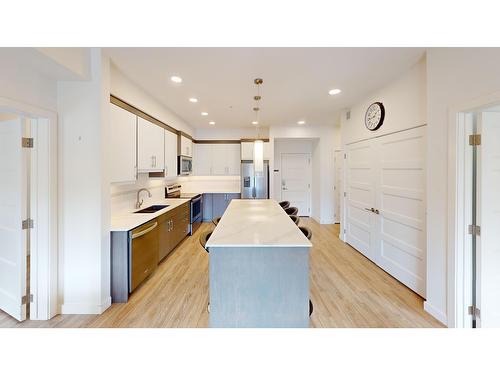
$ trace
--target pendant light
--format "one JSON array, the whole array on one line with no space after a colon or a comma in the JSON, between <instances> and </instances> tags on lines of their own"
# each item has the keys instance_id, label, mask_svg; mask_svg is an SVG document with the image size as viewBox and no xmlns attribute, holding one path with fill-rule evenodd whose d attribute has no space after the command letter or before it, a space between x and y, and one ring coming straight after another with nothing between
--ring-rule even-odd
<instances>
[{"instance_id":1,"label":"pendant light","mask_svg":"<svg viewBox=\"0 0 500 375\"><path fill-rule=\"evenodd\" d=\"M253 155L254 163L254 172L256 176L260 176L263 174L264 166L264 160L263 140L260 139L260 134L259 113L260 109L258 105L261 98L260 93L260 86L263 82L262 78L257 78L253 80L257 88L257 94L258 95L254 96L255 105L253 109L255 113L256 121L255 119L257 130L257 136L254 142L254 151Z\"/></svg>"}]
</instances>

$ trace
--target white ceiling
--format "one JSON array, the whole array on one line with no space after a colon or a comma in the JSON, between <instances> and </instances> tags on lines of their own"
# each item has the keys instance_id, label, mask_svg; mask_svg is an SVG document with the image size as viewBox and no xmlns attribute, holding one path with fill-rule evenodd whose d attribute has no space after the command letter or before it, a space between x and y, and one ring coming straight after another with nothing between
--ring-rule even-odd
<instances>
[{"instance_id":1,"label":"white ceiling","mask_svg":"<svg viewBox=\"0 0 500 375\"><path fill-rule=\"evenodd\" d=\"M351 105L398 76L420 60L426 51L422 48L208 48L106 48L113 62L124 74L192 126L197 128L210 127L208 121L216 121L216 127L247 127L254 119L253 96L257 93L252 79L259 77L264 80L261 90L260 126L296 125L297 121L302 120L311 125L333 125L337 122L340 110ZM180 76L184 81L180 84L174 84L169 80L172 75ZM328 90L339 87L343 92L335 96L328 95ZM191 96L199 99L198 103L192 104L188 100ZM200 116L201 111L209 112L209 116Z\"/></svg>"}]
</instances>

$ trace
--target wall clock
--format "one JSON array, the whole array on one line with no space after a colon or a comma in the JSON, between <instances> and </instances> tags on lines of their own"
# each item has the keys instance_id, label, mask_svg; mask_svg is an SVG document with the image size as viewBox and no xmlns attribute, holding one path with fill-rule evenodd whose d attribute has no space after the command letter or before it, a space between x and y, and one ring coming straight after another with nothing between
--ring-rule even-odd
<instances>
[{"instance_id":1,"label":"wall clock","mask_svg":"<svg viewBox=\"0 0 500 375\"><path fill-rule=\"evenodd\" d=\"M380 128L383 123L385 115L385 108L381 102L375 102L370 105L366 111L365 116L365 125L368 130L374 131Z\"/></svg>"}]
</instances>

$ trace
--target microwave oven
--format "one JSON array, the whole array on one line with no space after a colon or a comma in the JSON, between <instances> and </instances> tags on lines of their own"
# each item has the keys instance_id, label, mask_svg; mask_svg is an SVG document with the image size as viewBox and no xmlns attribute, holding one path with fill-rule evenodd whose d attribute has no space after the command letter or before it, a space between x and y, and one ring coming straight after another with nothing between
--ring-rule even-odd
<instances>
[{"instance_id":1,"label":"microwave oven","mask_svg":"<svg viewBox=\"0 0 500 375\"><path fill-rule=\"evenodd\" d=\"M181 175L188 175L192 173L192 159L191 157L183 156L179 156L178 169L178 174Z\"/></svg>"}]
</instances>

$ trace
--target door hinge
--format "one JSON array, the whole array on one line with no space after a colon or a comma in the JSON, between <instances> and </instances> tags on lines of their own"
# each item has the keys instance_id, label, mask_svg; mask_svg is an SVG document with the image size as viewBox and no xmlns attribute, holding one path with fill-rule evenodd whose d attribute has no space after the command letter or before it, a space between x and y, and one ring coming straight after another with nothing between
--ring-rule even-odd
<instances>
[{"instance_id":1,"label":"door hinge","mask_svg":"<svg viewBox=\"0 0 500 375\"><path fill-rule=\"evenodd\" d=\"M32 219L27 219L22 221L22 229L30 229L34 228L34 223Z\"/></svg>"},{"instance_id":2,"label":"door hinge","mask_svg":"<svg viewBox=\"0 0 500 375\"><path fill-rule=\"evenodd\" d=\"M346 154L344 154L344 159L346 159Z\"/></svg>"},{"instance_id":3,"label":"door hinge","mask_svg":"<svg viewBox=\"0 0 500 375\"><path fill-rule=\"evenodd\" d=\"M473 146L477 146L481 145L481 134L471 134L473 135L469 135L469 145Z\"/></svg>"},{"instance_id":4,"label":"door hinge","mask_svg":"<svg viewBox=\"0 0 500 375\"><path fill-rule=\"evenodd\" d=\"M475 306L469 306L468 309L468 314L474 317L475 318L480 318L480 309Z\"/></svg>"},{"instance_id":5,"label":"door hinge","mask_svg":"<svg viewBox=\"0 0 500 375\"><path fill-rule=\"evenodd\" d=\"M22 147L25 148L33 148L34 146L34 142L33 138L22 137Z\"/></svg>"},{"instance_id":6,"label":"door hinge","mask_svg":"<svg viewBox=\"0 0 500 375\"><path fill-rule=\"evenodd\" d=\"M27 304L27 295L23 295L25 296L22 296L21 303L23 305ZM32 303L33 301L33 294L29 294L31 295L28 297L30 297L29 302Z\"/></svg>"},{"instance_id":7,"label":"door hinge","mask_svg":"<svg viewBox=\"0 0 500 375\"><path fill-rule=\"evenodd\" d=\"M344 191L343 196L346 197L346 192L345 193Z\"/></svg>"},{"instance_id":8,"label":"door hinge","mask_svg":"<svg viewBox=\"0 0 500 375\"><path fill-rule=\"evenodd\" d=\"M472 235L479 236L481 235L481 227L477 225L472 224L468 226L468 233Z\"/></svg>"}]
</instances>

